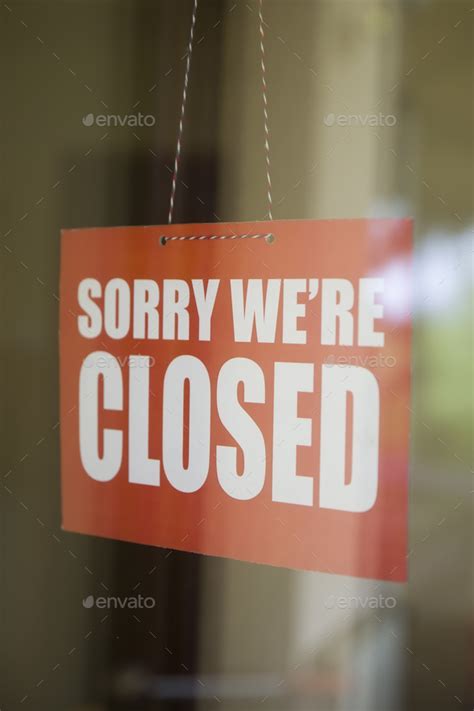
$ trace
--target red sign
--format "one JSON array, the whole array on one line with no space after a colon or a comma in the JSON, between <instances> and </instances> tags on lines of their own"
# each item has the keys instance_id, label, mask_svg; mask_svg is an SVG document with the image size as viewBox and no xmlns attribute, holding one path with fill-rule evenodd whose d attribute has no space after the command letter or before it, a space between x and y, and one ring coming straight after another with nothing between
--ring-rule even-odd
<instances>
[{"instance_id":1,"label":"red sign","mask_svg":"<svg viewBox=\"0 0 474 711\"><path fill-rule=\"evenodd\" d=\"M410 393L410 294L411 224L409 220L296 221L65 230L61 242L61 455L64 528L71 531L273 565L390 580L406 580L408 446Z\"/></svg>"}]
</instances>

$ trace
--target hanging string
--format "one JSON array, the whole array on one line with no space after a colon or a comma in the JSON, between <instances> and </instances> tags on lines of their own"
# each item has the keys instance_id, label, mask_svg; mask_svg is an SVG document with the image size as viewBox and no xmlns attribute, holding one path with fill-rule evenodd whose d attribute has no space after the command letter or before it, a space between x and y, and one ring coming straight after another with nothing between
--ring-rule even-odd
<instances>
[{"instance_id":1,"label":"hanging string","mask_svg":"<svg viewBox=\"0 0 474 711\"><path fill-rule=\"evenodd\" d=\"M169 210L168 219L168 223L171 224L173 217L174 205L175 199L181 149L183 131L184 117L185 113L188 89L190 69L194 38L194 34L197 12L198 0L194 0L189 41L188 45L182 101L176 152L174 166Z\"/></svg>"},{"instance_id":2,"label":"hanging string","mask_svg":"<svg viewBox=\"0 0 474 711\"><path fill-rule=\"evenodd\" d=\"M268 212L269 219L272 220L272 187L270 171L270 153L269 138L268 115L267 87L266 76L265 51L264 41L265 39L265 25L263 15L263 0L259 0L259 21L260 43L261 62L262 84L263 107L264 117L265 145L266 172L267 182L267 194L269 207Z\"/></svg>"},{"instance_id":3,"label":"hanging string","mask_svg":"<svg viewBox=\"0 0 474 711\"><path fill-rule=\"evenodd\" d=\"M269 219L273 221L272 210L273 206L272 195L272 187L270 169L270 153L269 138L267 89L265 55L265 24L263 16L263 0L259 0L259 23L261 66L262 89L265 139L264 143L265 151L268 210ZM198 0L194 0L193 10L187 56L183 94L173 175L168 219L168 223L171 224L173 217L174 206L181 151L184 119L188 89L190 68L193 46ZM268 243L273 243L275 239L274 235L270 233L258 234L245 234L213 235L165 236L160 237L160 242L163 246L172 241L189 241L239 239L264 239Z\"/></svg>"},{"instance_id":4,"label":"hanging string","mask_svg":"<svg viewBox=\"0 0 474 711\"><path fill-rule=\"evenodd\" d=\"M162 236L160 239L160 243L164 246L167 242L182 241L224 240L247 239L264 239L266 242L271 244L275 240L273 233L259 234L253 234L247 233L245 234L213 235L197 235L175 236Z\"/></svg>"}]
</instances>

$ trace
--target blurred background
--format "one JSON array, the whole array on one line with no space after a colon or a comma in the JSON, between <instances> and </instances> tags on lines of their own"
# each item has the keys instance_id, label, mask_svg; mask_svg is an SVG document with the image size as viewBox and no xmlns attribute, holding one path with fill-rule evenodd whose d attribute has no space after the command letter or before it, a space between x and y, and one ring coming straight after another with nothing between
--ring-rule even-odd
<instances>
[{"instance_id":1,"label":"blurred background","mask_svg":"<svg viewBox=\"0 0 474 711\"><path fill-rule=\"evenodd\" d=\"M472 615L472 246L473 222L472 6L459 0L367 1L265 0L267 72L275 218L415 217L415 297L411 433L409 583L393 584L285 570L81 536L61 531L59 472L58 373L58 304L59 234L62 227L166 223L192 9L192 0L10 0L0 3L2 180L0 220L1 369L0 532L1 709L81 711L161 709L247 711L258 709L294 711L431 711L473 708L474 625ZM257 2L199 0L175 222L261 219L267 210ZM151 596L156 603L150 610L88 608L88 596ZM375 595L396 603L373 609L337 601ZM98 116L152 116L137 126L101 120Z\"/></svg>"}]
</instances>

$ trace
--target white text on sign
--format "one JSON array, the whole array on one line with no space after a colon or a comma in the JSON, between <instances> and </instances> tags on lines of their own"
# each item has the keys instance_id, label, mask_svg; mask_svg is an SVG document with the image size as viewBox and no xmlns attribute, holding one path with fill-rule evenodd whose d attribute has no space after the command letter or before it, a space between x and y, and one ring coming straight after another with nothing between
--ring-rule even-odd
<instances>
[{"instance_id":1,"label":"white text on sign","mask_svg":"<svg viewBox=\"0 0 474 711\"><path fill-rule=\"evenodd\" d=\"M80 453L85 472L96 481L107 482L115 478L123 465L124 451L128 451L128 480L132 484L160 487L163 472L170 484L181 493L193 493L204 487L209 474L211 457L215 457L217 477L224 492L237 500L250 500L262 492L270 460L272 501L313 507L317 477L319 481L319 507L354 512L368 511L376 502L378 483L379 388L375 376L366 368L351 366L340 367L308 362L274 362L273 392L269 394L263 371L255 360L240 357L227 359L220 369L214 384L203 361L191 355L178 355L163 369L163 402L150 404L150 355L129 355L128 389L126 393L120 360L102 350L95 350L84 360L80 375ZM191 280L166 279L161 282L138 278L131 283L117 277L104 284L90 277L81 281L78 290L78 331L83 338L96 339L105 336L117 340L131 336L139 340L189 340L193 313L197 319L198 340L212 341L214 308L222 288L229 288L234 342L307 344L308 329L318 327L321 345L379 347L384 345L384 333L376 329L376 321L383 317L383 306L378 300L383 293L383 279L362 278L355 284L346 279L232 279L223 285L219 279ZM297 413L300 394L315 394L314 411L320 413L319 463L314 462L314 471L298 471L298 448L312 446L313 422ZM105 428L99 434L99 391L102 382L102 409L128 412L128 448L122 429ZM272 408L273 440L269 447L257 424L244 407L250 403ZM161 408L161 458L151 458L149 452L149 406ZM221 423L235 442L235 446L217 444L211 452L211 413L214 400ZM348 397L352 400L351 442L347 443ZM349 479L346 475L347 446L353 463ZM319 314L307 311L319 298ZM185 388L189 388L188 412L185 412ZM243 456L243 468L237 465L239 449Z\"/></svg>"}]
</instances>

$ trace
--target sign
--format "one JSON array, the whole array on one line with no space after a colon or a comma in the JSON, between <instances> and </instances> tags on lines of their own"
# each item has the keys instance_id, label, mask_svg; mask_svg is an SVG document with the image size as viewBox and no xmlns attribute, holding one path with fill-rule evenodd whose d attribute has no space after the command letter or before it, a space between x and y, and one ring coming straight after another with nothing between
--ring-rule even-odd
<instances>
[{"instance_id":1,"label":"sign","mask_svg":"<svg viewBox=\"0 0 474 711\"><path fill-rule=\"evenodd\" d=\"M60 332L61 438L63 525L66 530L163 547L294 568L400 581L406 579L408 453L410 392L410 291L411 221L362 219L81 229L62 231L61 249Z\"/></svg>"}]
</instances>

